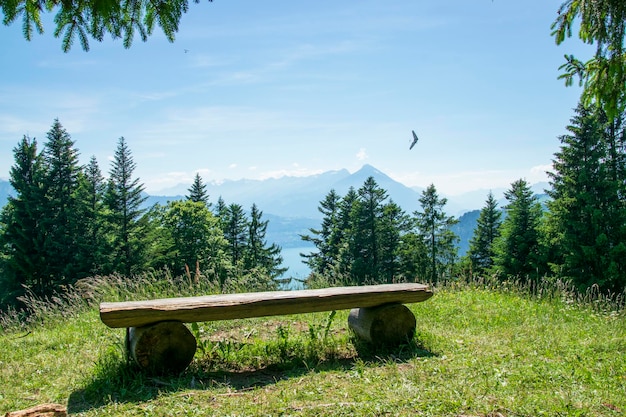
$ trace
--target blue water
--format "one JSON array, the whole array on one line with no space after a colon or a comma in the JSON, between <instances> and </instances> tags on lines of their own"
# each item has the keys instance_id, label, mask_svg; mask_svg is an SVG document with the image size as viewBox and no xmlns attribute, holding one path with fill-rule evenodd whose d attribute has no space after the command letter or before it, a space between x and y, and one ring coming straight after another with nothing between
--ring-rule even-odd
<instances>
[{"instance_id":1,"label":"blue water","mask_svg":"<svg viewBox=\"0 0 626 417\"><path fill-rule=\"evenodd\" d=\"M303 287L301 281L307 278L311 271L309 267L301 261L303 258L298 254L303 253L309 253L316 248L309 246L307 247L282 248L281 254L283 258L283 267L289 267L288 271L280 278L293 278L291 282L288 284L286 289L298 289Z\"/></svg>"}]
</instances>

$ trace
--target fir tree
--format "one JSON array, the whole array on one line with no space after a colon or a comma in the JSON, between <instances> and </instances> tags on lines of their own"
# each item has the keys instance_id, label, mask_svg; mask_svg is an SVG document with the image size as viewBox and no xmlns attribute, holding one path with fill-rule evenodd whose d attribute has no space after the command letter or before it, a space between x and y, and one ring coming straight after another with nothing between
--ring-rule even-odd
<instances>
[{"instance_id":1,"label":"fir tree","mask_svg":"<svg viewBox=\"0 0 626 417\"><path fill-rule=\"evenodd\" d=\"M2 229L0 235L0 241L4 264L4 281L2 285L2 291L5 302L12 302L24 292L24 287L29 287L36 295L45 295L49 288L48 283L41 272L45 266L46 259L43 255L43 235L41 227L43 217L42 208L45 198L43 188L44 171L41 157L37 152L37 141L25 136L13 150L15 163L11 168L9 181L16 193L15 197L9 196L8 203L2 208L1 219Z\"/></svg>"},{"instance_id":2,"label":"fir tree","mask_svg":"<svg viewBox=\"0 0 626 417\"><path fill-rule=\"evenodd\" d=\"M202 179L198 173L195 174L194 180L191 186L188 190L189 194L187 195L186 199L193 202L201 202L205 204L210 209L209 197L206 190L206 184L203 183Z\"/></svg>"},{"instance_id":3,"label":"fir tree","mask_svg":"<svg viewBox=\"0 0 626 417\"><path fill-rule=\"evenodd\" d=\"M312 272L320 274L324 274L328 272L338 259L342 239L342 235L338 220L340 207L338 206L342 198L332 189L321 202L318 207L318 211L323 215L320 229L309 228L309 235L300 235L301 239L306 242L311 242L316 247L316 251L309 254L301 254L305 259L305 263L310 267Z\"/></svg>"},{"instance_id":4,"label":"fir tree","mask_svg":"<svg viewBox=\"0 0 626 417\"><path fill-rule=\"evenodd\" d=\"M103 273L106 264L107 252L107 238L106 215L104 203L104 198L106 187L102 174L95 156L92 156L88 164L84 168L80 176L77 197L80 205L84 207L82 223L83 229L77 234L79 268L83 275L97 275Z\"/></svg>"},{"instance_id":5,"label":"fir tree","mask_svg":"<svg viewBox=\"0 0 626 417\"><path fill-rule=\"evenodd\" d=\"M498 208L498 204L490 191L485 205L481 210L473 236L470 241L470 247L468 252L468 256L475 272L479 273L483 273L493 266L494 254L494 243L500 234L500 230L502 213Z\"/></svg>"},{"instance_id":6,"label":"fir tree","mask_svg":"<svg viewBox=\"0 0 626 417\"><path fill-rule=\"evenodd\" d=\"M351 232L352 236L350 249L354 259L351 274L356 284L372 283L378 281L381 267L380 258L381 221L384 210L384 202L388 197L386 191L380 188L373 177L368 177L358 192L358 199L353 208Z\"/></svg>"},{"instance_id":7,"label":"fir tree","mask_svg":"<svg viewBox=\"0 0 626 417\"><path fill-rule=\"evenodd\" d=\"M378 282L391 283L402 276L401 253L402 237L410 230L410 220L403 210L395 202L391 201L384 206L382 215L380 220L379 247L380 253L379 260L379 275Z\"/></svg>"},{"instance_id":8,"label":"fir tree","mask_svg":"<svg viewBox=\"0 0 626 417\"><path fill-rule=\"evenodd\" d=\"M444 207L447 202L447 198L439 198L435 187L432 183L427 189L423 191L419 200L423 211L419 211L415 212L416 223L419 237L421 236L428 250L428 264L426 268L427 278L433 282L437 282L454 263L457 250L455 245L459 238L449 228L458 222L454 217L445 215Z\"/></svg>"},{"instance_id":9,"label":"fir tree","mask_svg":"<svg viewBox=\"0 0 626 417\"><path fill-rule=\"evenodd\" d=\"M266 238L267 227L270 221L262 219L263 212L259 210L255 203L251 206L250 218L248 225L248 238L244 260L244 269L249 270L256 268L260 268L271 280L280 276L288 269L280 266L283 260L280 247L274 243L268 246Z\"/></svg>"},{"instance_id":10,"label":"fir tree","mask_svg":"<svg viewBox=\"0 0 626 417\"><path fill-rule=\"evenodd\" d=\"M84 206L78 204L76 196L79 184L80 167L78 163L78 153L69 134L57 119L47 134L47 140L43 152L43 160L45 173L43 186L46 198L43 207L44 217L41 227L45 232L44 247L44 255L47 260L45 268L42 272L50 282L56 285L72 283L81 275L76 258L79 252L77 237L84 232Z\"/></svg>"},{"instance_id":11,"label":"fir tree","mask_svg":"<svg viewBox=\"0 0 626 417\"><path fill-rule=\"evenodd\" d=\"M615 120L609 125L600 111L579 105L568 129L571 133L560 137L562 145L553 162L554 172L550 173L552 189L549 193L553 200L549 204L548 229L555 238L552 244L554 248L551 261L554 271L564 278L572 280L582 291L593 285L597 285L603 290L621 291L626 285L626 247L624 241L624 227L626 215L620 193L623 181L623 153L616 150Z\"/></svg>"},{"instance_id":12,"label":"fir tree","mask_svg":"<svg viewBox=\"0 0 626 417\"><path fill-rule=\"evenodd\" d=\"M539 229L542 216L542 209L529 185L525 180L521 179L512 184L510 189L504 193L508 203L505 207L506 216L502 224L500 237L495 241L495 257L494 262L496 270L500 272L506 277L511 277L537 280L544 269L540 261L541 257L539 244L540 240Z\"/></svg>"},{"instance_id":13,"label":"fir tree","mask_svg":"<svg viewBox=\"0 0 626 417\"><path fill-rule=\"evenodd\" d=\"M112 271L124 274L129 278L133 272L142 271L144 259L144 250L145 220L141 218L145 211L141 206L146 199L143 195L143 186L138 178L133 178L133 173L136 166L124 137L120 137L111 167L109 180L107 186L105 200L108 211L108 219L112 232Z\"/></svg>"},{"instance_id":14,"label":"fir tree","mask_svg":"<svg viewBox=\"0 0 626 417\"><path fill-rule=\"evenodd\" d=\"M233 265L237 267L242 266L243 259L246 249L248 238L248 220L240 204L232 203L226 207L225 212L221 220L224 236L228 244L227 252Z\"/></svg>"}]
</instances>

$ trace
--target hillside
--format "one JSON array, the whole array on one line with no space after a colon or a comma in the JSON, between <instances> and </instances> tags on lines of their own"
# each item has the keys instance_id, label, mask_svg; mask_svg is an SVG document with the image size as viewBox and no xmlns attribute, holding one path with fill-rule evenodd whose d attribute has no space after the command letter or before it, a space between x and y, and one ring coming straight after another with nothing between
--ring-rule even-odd
<instances>
[{"instance_id":1,"label":"hillside","mask_svg":"<svg viewBox=\"0 0 626 417\"><path fill-rule=\"evenodd\" d=\"M191 367L180 375L154 376L141 374L123 358L123 330L106 328L99 319L96 307L81 307L43 308L37 324L23 329L16 323L0 332L0 414L48 402L63 404L71 415L91 416L234 415L362 416L383 415L406 416L505 416L568 415L619 416L626 412L626 319L623 312L595 311L560 296L538 300L516 292L497 292L471 286L438 289L431 300L409 306L419 320L415 341L398 349L377 349L355 342L346 331L347 312L341 310L334 319L326 313L200 324L201 344Z\"/></svg>"}]
</instances>

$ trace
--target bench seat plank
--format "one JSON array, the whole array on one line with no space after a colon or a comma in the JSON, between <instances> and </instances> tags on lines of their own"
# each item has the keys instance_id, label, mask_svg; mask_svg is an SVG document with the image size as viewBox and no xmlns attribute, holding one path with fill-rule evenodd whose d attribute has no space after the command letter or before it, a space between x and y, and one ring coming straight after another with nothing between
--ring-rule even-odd
<instances>
[{"instance_id":1,"label":"bench seat plank","mask_svg":"<svg viewBox=\"0 0 626 417\"><path fill-rule=\"evenodd\" d=\"M387 284L363 286L337 287L309 290L260 292L254 293L226 294L191 297L122 302L104 302L100 304L100 316L103 323L112 328L138 327L163 321L198 322L305 313L347 309L359 307L371 307L389 303L412 303L424 301L434 295L427 285L414 283L405 284Z\"/></svg>"}]
</instances>

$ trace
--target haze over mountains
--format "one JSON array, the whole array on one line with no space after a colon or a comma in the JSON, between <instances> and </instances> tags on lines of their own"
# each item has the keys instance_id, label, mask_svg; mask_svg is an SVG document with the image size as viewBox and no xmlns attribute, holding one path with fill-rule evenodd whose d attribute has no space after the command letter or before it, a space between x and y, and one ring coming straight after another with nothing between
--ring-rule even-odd
<instances>
[{"instance_id":1,"label":"haze over mountains","mask_svg":"<svg viewBox=\"0 0 626 417\"><path fill-rule=\"evenodd\" d=\"M341 196L345 195L350 187L360 188L368 177L372 176L380 187L388 192L389 197L409 214L421 208L419 202L423 188L406 186L394 180L373 166L367 164L352 174L346 169L325 172L321 174L302 177L282 177L277 179L255 180L227 180L220 182L205 181L210 201L215 202L221 196L227 204L236 203L247 209L254 203L265 213L283 217L313 218L318 220L322 216L317 209L319 202L323 200L330 190L334 189ZM458 217L465 212L482 208L487 198L489 190L477 190L463 194L453 196L439 195L448 199L445 209L447 213ZM163 202L177 197L181 198L188 193L189 184L182 184L159 192L159 196L151 196L151 200ZM547 183L539 183L532 186L536 194L544 194ZM504 189L492 189L494 197L499 200L503 198Z\"/></svg>"}]
</instances>

